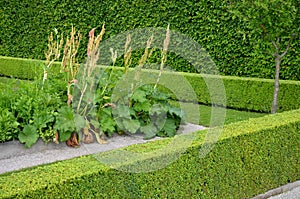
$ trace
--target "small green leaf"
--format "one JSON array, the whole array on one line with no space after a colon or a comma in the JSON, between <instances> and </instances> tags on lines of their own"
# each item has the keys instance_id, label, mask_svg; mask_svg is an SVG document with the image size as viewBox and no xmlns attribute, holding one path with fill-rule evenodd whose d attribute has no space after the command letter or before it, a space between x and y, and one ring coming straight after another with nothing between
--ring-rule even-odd
<instances>
[{"instance_id":1,"label":"small green leaf","mask_svg":"<svg viewBox=\"0 0 300 199\"><path fill-rule=\"evenodd\" d=\"M140 127L140 124L138 120L126 119L125 118L122 122L124 126L126 131L128 131L128 132L133 134L137 132L137 131Z\"/></svg>"},{"instance_id":2,"label":"small green leaf","mask_svg":"<svg viewBox=\"0 0 300 199\"><path fill-rule=\"evenodd\" d=\"M59 131L59 138L61 142L67 141L71 136L72 132L68 131Z\"/></svg>"},{"instance_id":3,"label":"small green leaf","mask_svg":"<svg viewBox=\"0 0 300 199\"><path fill-rule=\"evenodd\" d=\"M153 125L149 124L151 125L144 126L140 128L140 131L145 134L144 140L145 139L150 139L156 136L157 132L158 132L157 128Z\"/></svg>"},{"instance_id":4,"label":"small green leaf","mask_svg":"<svg viewBox=\"0 0 300 199\"><path fill-rule=\"evenodd\" d=\"M171 137L175 135L176 133L176 129L177 127L174 119L168 118L166 121L164 126L163 129L165 133L168 137Z\"/></svg>"},{"instance_id":5,"label":"small green leaf","mask_svg":"<svg viewBox=\"0 0 300 199\"><path fill-rule=\"evenodd\" d=\"M30 147L38 140L39 136L39 134L37 132L37 128L35 126L31 125L26 125L23 130L19 135L18 137L21 143L25 143L25 147L29 148Z\"/></svg>"},{"instance_id":6,"label":"small green leaf","mask_svg":"<svg viewBox=\"0 0 300 199\"><path fill-rule=\"evenodd\" d=\"M86 121L83 116L79 115L80 114L75 114L74 116L74 120L75 126L78 131L86 126Z\"/></svg>"},{"instance_id":7,"label":"small green leaf","mask_svg":"<svg viewBox=\"0 0 300 199\"><path fill-rule=\"evenodd\" d=\"M137 102L145 102L147 100L146 97L146 92L144 90L138 89L137 89L132 96L131 99Z\"/></svg>"}]
</instances>

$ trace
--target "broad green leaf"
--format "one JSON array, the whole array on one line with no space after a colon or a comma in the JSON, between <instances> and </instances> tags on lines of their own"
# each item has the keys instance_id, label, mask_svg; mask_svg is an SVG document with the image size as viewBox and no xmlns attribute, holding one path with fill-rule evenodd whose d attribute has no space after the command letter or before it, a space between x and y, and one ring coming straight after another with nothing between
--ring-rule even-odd
<instances>
[{"instance_id":1,"label":"broad green leaf","mask_svg":"<svg viewBox=\"0 0 300 199\"><path fill-rule=\"evenodd\" d=\"M37 128L35 126L31 125L26 125L23 130L19 135L18 137L21 143L25 143L25 146L28 148L32 146L37 141L39 137L39 134L37 132Z\"/></svg>"},{"instance_id":2,"label":"broad green leaf","mask_svg":"<svg viewBox=\"0 0 300 199\"><path fill-rule=\"evenodd\" d=\"M90 121L90 125L91 123L94 127L94 128L98 129L100 126L99 121L98 121L94 119L93 119Z\"/></svg>"},{"instance_id":3,"label":"broad green leaf","mask_svg":"<svg viewBox=\"0 0 300 199\"><path fill-rule=\"evenodd\" d=\"M103 132L113 133L115 130L116 123L113 118L109 117L103 117L105 118L101 118L100 121L100 125Z\"/></svg>"},{"instance_id":4,"label":"broad green leaf","mask_svg":"<svg viewBox=\"0 0 300 199\"><path fill-rule=\"evenodd\" d=\"M71 136L72 132L68 131L59 131L59 138L61 142L67 141Z\"/></svg>"},{"instance_id":5,"label":"broad green leaf","mask_svg":"<svg viewBox=\"0 0 300 199\"><path fill-rule=\"evenodd\" d=\"M176 125L175 120L174 120L170 118L169 117L166 121L164 126L163 129L166 135L170 137L175 135L176 134L176 130L177 126Z\"/></svg>"},{"instance_id":6,"label":"broad green leaf","mask_svg":"<svg viewBox=\"0 0 300 199\"><path fill-rule=\"evenodd\" d=\"M51 113L47 112L43 112L41 113L39 114L41 115L35 115L33 120L34 124L38 129L42 128L46 128L47 127L47 123L53 122L54 120L53 114L52 116Z\"/></svg>"},{"instance_id":7,"label":"broad green leaf","mask_svg":"<svg viewBox=\"0 0 300 199\"><path fill-rule=\"evenodd\" d=\"M159 130L163 129L164 126L167 118L165 117L168 115L164 114L160 114L162 115L157 115L151 116L151 122L154 123L155 123L155 124Z\"/></svg>"},{"instance_id":8,"label":"broad green leaf","mask_svg":"<svg viewBox=\"0 0 300 199\"><path fill-rule=\"evenodd\" d=\"M126 131L128 131L128 132L133 134L137 132L137 131L140 127L140 124L138 120L126 119L125 118L122 122Z\"/></svg>"},{"instance_id":9,"label":"broad green leaf","mask_svg":"<svg viewBox=\"0 0 300 199\"><path fill-rule=\"evenodd\" d=\"M137 102L145 102L147 100L146 97L146 92L144 90L138 89L134 92L134 93L131 98L131 100L133 100Z\"/></svg>"},{"instance_id":10,"label":"broad green leaf","mask_svg":"<svg viewBox=\"0 0 300 199\"><path fill-rule=\"evenodd\" d=\"M72 131L76 130L74 120L74 116L71 108L66 106L59 109L58 114L57 118L56 116L55 128L61 132L74 132Z\"/></svg>"},{"instance_id":11,"label":"broad green leaf","mask_svg":"<svg viewBox=\"0 0 300 199\"><path fill-rule=\"evenodd\" d=\"M108 116L111 116L112 112L112 108L110 107L104 107L106 108L102 108L100 112L100 117L106 116L104 117Z\"/></svg>"},{"instance_id":12,"label":"broad green leaf","mask_svg":"<svg viewBox=\"0 0 300 199\"><path fill-rule=\"evenodd\" d=\"M150 115L158 114L156 115L166 114L166 107L165 107L161 104L154 104L151 108L149 112Z\"/></svg>"},{"instance_id":13,"label":"broad green leaf","mask_svg":"<svg viewBox=\"0 0 300 199\"><path fill-rule=\"evenodd\" d=\"M82 116L78 114L74 114L74 120L75 126L78 131L86 126L86 121L83 116Z\"/></svg>"},{"instance_id":14,"label":"broad green leaf","mask_svg":"<svg viewBox=\"0 0 300 199\"><path fill-rule=\"evenodd\" d=\"M133 107L135 111L141 112L140 111L146 112L150 112L149 111L151 107L151 105L149 101L143 101L145 102L135 103Z\"/></svg>"},{"instance_id":15,"label":"broad green leaf","mask_svg":"<svg viewBox=\"0 0 300 199\"><path fill-rule=\"evenodd\" d=\"M150 124L151 125L144 126L140 128L140 131L145 134L144 139L150 139L156 136L156 135L158 131L156 127L154 125Z\"/></svg>"},{"instance_id":16,"label":"broad green leaf","mask_svg":"<svg viewBox=\"0 0 300 199\"><path fill-rule=\"evenodd\" d=\"M131 119L130 112L130 108L128 106L124 105L118 105L116 112L118 116L119 117L124 118Z\"/></svg>"},{"instance_id":17,"label":"broad green leaf","mask_svg":"<svg viewBox=\"0 0 300 199\"><path fill-rule=\"evenodd\" d=\"M154 93L153 93L151 97L152 97L152 99L159 101L164 101L168 100L169 95L165 93L161 92L156 92Z\"/></svg>"},{"instance_id":18,"label":"broad green leaf","mask_svg":"<svg viewBox=\"0 0 300 199\"><path fill-rule=\"evenodd\" d=\"M183 111L179 108L172 106L171 105L168 109L168 112L172 115L182 118L184 117L184 115Z\"/></svg>"}]
</instances>

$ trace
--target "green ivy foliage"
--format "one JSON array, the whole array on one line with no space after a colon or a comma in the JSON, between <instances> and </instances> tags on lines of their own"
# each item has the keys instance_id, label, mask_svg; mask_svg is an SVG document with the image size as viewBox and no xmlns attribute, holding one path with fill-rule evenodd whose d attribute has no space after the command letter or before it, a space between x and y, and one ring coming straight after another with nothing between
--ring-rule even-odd
<instances>
[{"instance_id":1,"label":"green ivy foliage","mask_svg":"<svg viewBox=\"0 0 300 199\"><path fill-rule=\"evenodd\" d=\"M47 1L33 1L25 0L19 2L4 0L0 7L0 55L7 56L27 58L44 59L44 53L46 49L47 37L55 27L60 32L67 32L73 24L83 35L82 43L79 53L79 57L81 61L85 60L88 32L94 27L100 27L105 21L106 25L106 33L105 38L109 38L123 31L146 27L166 27L169 23L172 30L179 31L196 41L208 51L219 70L223 75L269 78L274 79L274 63L272 55L266 53L266 48L262 43L262 36L253 30L247 22L235 17L229 10L229 2L220 0L212 1L198 1L194 0L182 1L155 0L151 1L108 0L104 1L73 0L59 1L55 0ZM288 53L284 58L282 64L281 79L300 80L299 63L300 59L299 54L300 50L299 35L294 40ZM167 64L176 70L190 72L196 72L194 68L183 59L170 55ZM300 19L299 2L293 0L296 6L296 18ZM295 20L293 26L299 27L300 20Z\"/></svg>"}]
</instances>

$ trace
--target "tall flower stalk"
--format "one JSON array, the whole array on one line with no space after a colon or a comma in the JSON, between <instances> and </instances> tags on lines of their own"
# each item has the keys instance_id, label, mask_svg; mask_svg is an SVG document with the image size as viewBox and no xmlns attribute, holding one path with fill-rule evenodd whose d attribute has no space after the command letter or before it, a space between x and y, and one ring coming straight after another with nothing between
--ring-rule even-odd
<instances>
[{"instance_id":1,"label":"tall flower stalk","mask_svg":"<svg viewBox=\"0 0 300 199\"><path fill-rule=\"evenodd\" d=\"M67 102L68 106L70 106L73 99L73 95L71 91L71 87L72 85L77 83L76 76L79 70L79 66L77 63L76 55L77 55L80 43L82 36L79 31L77 34L76 31L74 27L72 25L72 31L71 29L70 37L67 37L66 42L64 48L63 57L61 67L61 72L65 73L65 77L67 84Z\"/></svg>"},{"instance_id":2,"label":"tall flower stalk","mask_svg":"<svg viewBox=\"0 0 300 199\"><path fill-rule=\"evenodd\" d=\"M158 77L155 86L154 84L154 89L156 89L161 77L164 67L165 63L167 59L167 53L170 41L170 33L169 24L166 31L166 36L164 41L163 50L161 52L161 58L160 69Z\"/></svg>"},{"instance_id":3,"label":"tall flower stalk","mask_svg":"<svg viewBox=\"0 0 300 199\"><path fill-rule=\"evenodd\" d=\"M48 48L45 54L46 60L45 65L43 69L43 84L44 84L48 77L48 72L55 61L56 61L60 58L61 52L62 47L64 42L63 35L64 34L58 35L57 29L54 29L55 34L56 38L54 39L53 33L52 31L48 37Z\"/></svg>"},{"instance_id":4,"label":"tall flower stalk","mask_svg":"<svg viewBox=\"0 0 300 199\"><path fill-rule=\"evenodd\" d=\"M93 142L93 138L92 133L96 136L97 143L106 143L106 141L102 138L103 134L99 129L99 122L94 120L93 117L95 117L91 111L95 106L95 98L94 93L96 89L97 83L96 72L97 66L97 62L100 55L99 46L105 33L105 24L103 24L101 31L96 37L95 34L95 27L89 33L89 38L87 50L87 60L85 64L81 68L81 72L79 81L77 86L79 89L79 100L77 105L76 103L76 114L77 114L84 118L85 122L85 126L83 129L83 142L88 143Z\"/></svg>"},{"instance_id":5,"label":"tall flower stalk","mask_svg":"<svg viewBox=\"0 0 300 199\"><path fill-rule=\"evenodd\" d=\"M127 74L130 65L132 60L131 58L131 54L132 50L130 45L131 41L131 37L130 34L128 35L127 36L125 44L124 57L124 62L125 74Z\"/></svg>"}]
</instances>

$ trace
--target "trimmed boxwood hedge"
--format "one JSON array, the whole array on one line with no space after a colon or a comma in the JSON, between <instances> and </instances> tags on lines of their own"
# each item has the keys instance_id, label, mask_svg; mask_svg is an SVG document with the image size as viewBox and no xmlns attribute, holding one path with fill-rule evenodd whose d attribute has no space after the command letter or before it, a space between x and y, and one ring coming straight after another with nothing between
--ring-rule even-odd
<instances>
[{"instance_id":1,"label":"trimmed boxwood hedge","mask_svg":"<svg viewBox=\"0 0 300 199\"><path fill-rule=\"evenodd\" d=\"M0 76L14 77L15 78L22 79L26 79L33 80L35 77L42 76L43 72L43 66L45 65L45 61L41 60L27 59L8 57L6 57L0 56ZM60 67L60 63L54 63L52 68L51 69L55 72L59 72Z\"/></svg>"},{"instance_id":2,"label":"trimmed boxwood hedge","mask_svg":"<svg viewBox=\"0 0 300 199\"><path fill-rule=\"evenodd\" d=\"M220 84L219 80L220 78L223 82L226 94L226 106L236 109L256 111L263 112L270 112L273 98L274 86L274 80L269 79L249 78L227 76L223 76L201 75L205 78L199 78L202 76L195 74L184 74L184 76L191 84L195 90L198 97L199 102L202 103L207 104L211 103L210 94L208 90L204 80L207 79L206 81L215 81ZM278 105L279 103L278 112L296 109L300 108L300 81L280 80L280 90L278 96Z\"/></svg>"},{"instance_id":3,"label":"trimmed boxwood hedge","mask_svg":"<svg viewBox=\"0 0 300 199\"><path fill-rule=\"evenodd\" d=\"M210 198L249 198L271 189L300 179L300 109L282 113L248 120L225 126L219 140L209 154L202 158L199 157L199 151L202 146L205 131L196 132L196 138L193 143L183 154L179 159L163 169L147 173L129 173L109 168L100 163L91 155L76 158L0 175L0 198L7 198ZM136 145L125 148L128 150L149 152L165 143L168 139ZM157 155L147 159L147 152L144 161L155 162L164 156ZM165 156L171 156L179 150L181 146L179 145L171 151L166 151ZM126 166L140 166L137 162Z\"/></svg>"},{"instance_id":4,"label":"trimmed boxwood hedge","mask_svg":"<svg viewBox=\"0 0 300 199\"><path fill-rule=\"evenodd\" d=\"M269 79L251 78L228 76L220 76L186 73L163 72L163 79L171 79L166 83L176 84L177 88L176 92L181 96L185 97L179 100L189 101L193 99L192 94L188 93L184 87L179 87L183 84L177 84L184 78L190 83L198 98L198 103L205 104L212 104L211 94L216 97L218 102L217 105L221 106L225 105L230 108L270 113L273 98L274 80ZM0 75L9 76L22 79L34 79L37 74L42 75L43 60L32 60L16 58L4 57L0 57ZM280 89L278 99L279 103L278 112L296 109L300 108L300 81L282 80L280 82ZM224 85L226 96L226 102L225 102L221 93L218 93L218 89L223 87L222 81ZM54 74L59 72L60 67L59 63L55 63L52 68ZM207 84L209 81L216 89L209 92ZM158 73L158 71L150 70L143 70L147 73Z\"/></svg>"}]
</instances>

